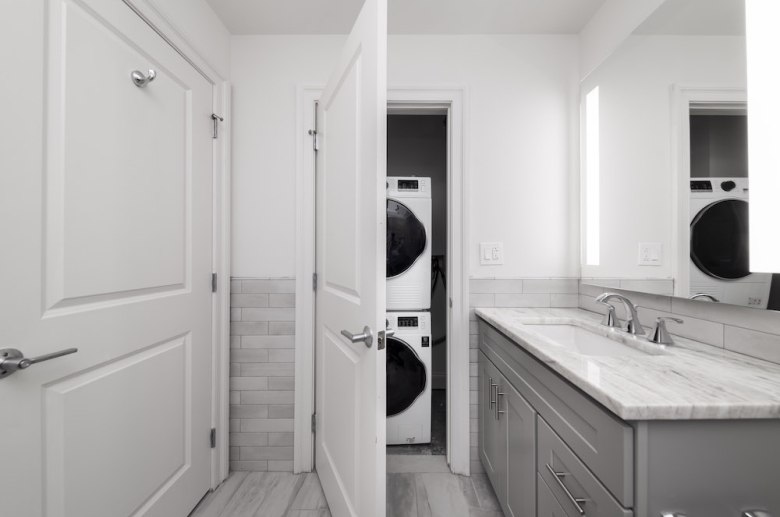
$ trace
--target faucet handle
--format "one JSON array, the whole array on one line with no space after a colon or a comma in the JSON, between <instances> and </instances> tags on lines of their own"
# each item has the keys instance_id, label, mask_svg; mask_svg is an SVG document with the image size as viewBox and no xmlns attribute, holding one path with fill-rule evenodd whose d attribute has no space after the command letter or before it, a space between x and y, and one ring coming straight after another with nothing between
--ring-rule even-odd
<instances>
[{"instance_id":1,"label":"faucet handle","mask_svg":"<svg viewBox=\"0 0 780 517\"><path fill-rule=\"evenodd\" d=\"M607 311L601 324L611 328L622 328L621 323L619 319L616 314L616 311L614 306L606 302L599 301L598 303L605 305L607 309Z\"/></svg>"},{"instance_id":2,"label":"faucet handle","mask_svg":"<svg viewBox=\"0 0 780 517\"><path fill-rule=\"evenodd\" d=\"M650 342L663 345L672 345L674 342L666 327L666 321L672 321L679 324L685 323L683 320L675 317L656 317L656 325L650 337L647 338Z\"/></svg>"}]
</instances>

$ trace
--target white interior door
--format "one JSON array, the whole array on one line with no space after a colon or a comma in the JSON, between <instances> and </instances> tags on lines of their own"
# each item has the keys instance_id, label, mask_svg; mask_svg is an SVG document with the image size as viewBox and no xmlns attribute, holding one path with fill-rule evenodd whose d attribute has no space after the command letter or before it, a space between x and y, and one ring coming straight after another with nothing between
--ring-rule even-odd
<instances>
[{"instance_id":1,"label":"white interior door","mask_svg":"<svg viewBox=\"0 0 780 517\"><path fill-rule=\"evenodd\" d=\"M0 463L0 515L22 517L185 517L210 487L211 370L212 142L210 131L212 86L125 4L116 0L47 0L45 12L45 53L21 49L44 70L44 84L29 83L29 88L43 92L43 110L40 98L24 107L32 115L20 124L7 124L0 131L3 141L21 131L27 139L8 151L13 167L4 167L0 176L0 270L4 271L0 301L0 349L18 349L27 359L73 347L79 352L13 371L14 362L1 363L0 393L2 459ZM142 88L130 79L133 70L157 72L154 80ZM20 31L40 31L32 23Z\"/></svg>"},{"instance_id":2,"label":"white interior door","mask_svg":"<svg viewBox=\"0 0 780 517\"><path fill-rule=\"evenodd\" d=\"M316 300L316 465L333 517L380 517L385 515L385 376L385 351L380 349L378 333L385 329L385 234L387 6L385 0L366 0L318 105L317 202L316 220L318 285ZM368 326L373 336L370 348L363 342L351 342L341 331L359 334Z\"/></svg>"}]
</instances>

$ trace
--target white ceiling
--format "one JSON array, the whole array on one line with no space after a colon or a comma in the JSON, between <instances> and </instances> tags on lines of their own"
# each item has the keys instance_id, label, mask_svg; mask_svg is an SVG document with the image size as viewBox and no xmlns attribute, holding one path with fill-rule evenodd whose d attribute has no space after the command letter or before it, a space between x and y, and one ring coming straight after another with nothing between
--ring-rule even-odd
<instances>
[{"instance_id":1,"label":"white ceiling","mask_svg":"<svg viewBox=\"0 0 780 517\"><path fill-rule=\"evenodd\" d=\"M388 31L393 34L577 34L598 9L605 0L388 0ZM363 0L207 0L232 34L347 34L361 8Z\"/></svg>"},{"instance_id":2,"label":"white ceiling","mask_svg":"<svg viewBox=\"0 0 780 517\"><path fill-rule=\"evenodd\" d=\"M636 34L663 35L745 35L745 0L666 0L654 13L649 16L635 32Z\"/></svg>"}]
</instances>

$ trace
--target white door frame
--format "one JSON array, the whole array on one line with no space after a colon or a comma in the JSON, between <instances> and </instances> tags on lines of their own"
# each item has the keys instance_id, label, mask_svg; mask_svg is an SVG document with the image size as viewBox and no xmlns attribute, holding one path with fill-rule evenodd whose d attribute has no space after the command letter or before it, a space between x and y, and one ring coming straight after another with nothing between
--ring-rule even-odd
<instances>
[{"instance_id":1,"label":"white door frame","mask_svg":"<svg viewBox=\"0 0 780 517\"><path fill-rule=\"evenodd\" d=\"M673 197L672 242L676 250L672 266L672 276L674 280L674 296L689 297L690 253L690 107L701 108L711 107L715 109L744 109L747 103L747 88L738 86L711 86L673 85L671 94L672 146L672 191Z\"/></svg>"},{"instance_id":2,"label":"white door frame","mask_svg":"<svg viewBox=\"0 0 780 517\"><path fill-rule=\"evenodd\" d=\"M122 0L126 5L134 11L156 32L213 85L213 112L224 119L218 126L218 138L213 140L213 271L218 276L218 288L213 298L212 331L212 426L216 431L216 445L212 450L211 485L214 489L229 475L229 417L230 315L231 213L231 177L230 173L231 125L230 113L231 109L230 83L226 81L156 4L156 0Z\"/></svg>"},{"instance_id":3,"label":"white door frame","mask_svg":"<svg viewBox=\"0 0 780 517\"><path fill-rule=\"evenodd\" d=\"M413 86L406 87L390 86L388 90L388 108L394 112L448 111L448 258L448 290L451 307L448 320L447 401L447 460L453 473L470 475L470 432L469 308L468 304L469 286L468 250L469 236L469 191L467 134L468 122L468 90L463 87ZM297 90L296 258L296 312L294 449L293 471L297 473L311 471L314 466L314 449L311 416L314 412L314 333L315 299L312 284L315 265L315 158L310 130L314 128L314 104L319 98L323 88L319 86L299 86Z\"/></svg>"}]
</instances>

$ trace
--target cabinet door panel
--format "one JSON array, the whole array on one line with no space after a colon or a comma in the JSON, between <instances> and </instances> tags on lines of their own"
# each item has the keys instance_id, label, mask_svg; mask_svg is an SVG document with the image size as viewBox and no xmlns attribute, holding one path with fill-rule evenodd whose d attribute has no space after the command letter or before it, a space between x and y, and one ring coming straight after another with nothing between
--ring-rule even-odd
<instances>
[{"instance_id":1,"label":"cabinet door panel","mask_svg":"<svg viewBox=\"0 0 780 517\"><path fill-rule=\"evenodd\" d=\"M506 460L502 466L502 487L506 497L502 500L506 517L522 517L534 515L535 510L536 478L536 460L535 456L536 446L536 412L502 375L499 382L499 395L496 402L503 413L499 413L499 440L505 451L502 457Z\"/></svg>"},{"instance_id":2,"label":"cabinet door panel","mask_svg":"<svg viewBox=\"0 0 780 517\"><path fill-rule=\"evenodd\" d=\"M479 361L479 455L488 476L494 488L498 487L498 472L496 460L497 426L494 407L491 402L494 396L492 386L498 382L497 377L498 373L492 363L480 352ZM500 501L500 495L496 488L496 492Z\"/></svg>"}]
</instances>

